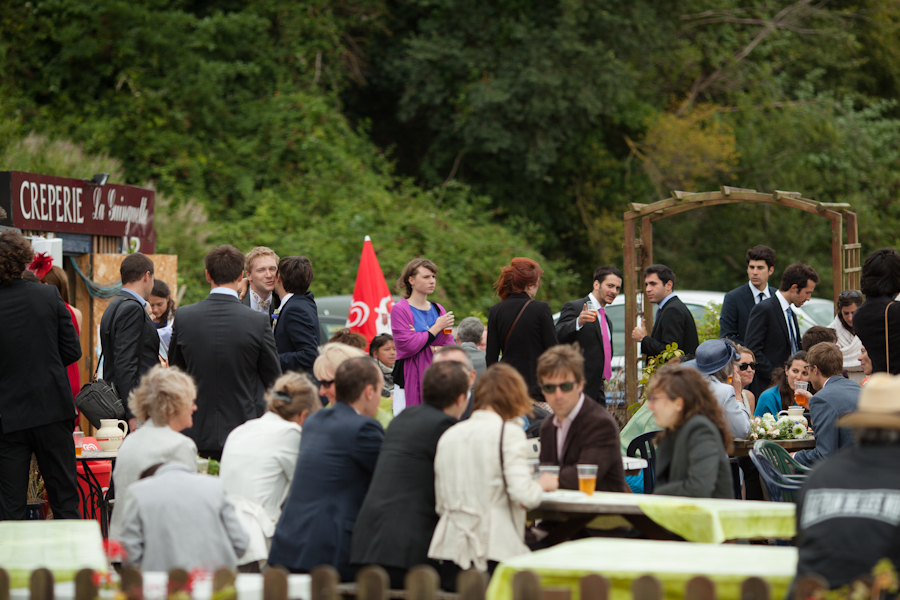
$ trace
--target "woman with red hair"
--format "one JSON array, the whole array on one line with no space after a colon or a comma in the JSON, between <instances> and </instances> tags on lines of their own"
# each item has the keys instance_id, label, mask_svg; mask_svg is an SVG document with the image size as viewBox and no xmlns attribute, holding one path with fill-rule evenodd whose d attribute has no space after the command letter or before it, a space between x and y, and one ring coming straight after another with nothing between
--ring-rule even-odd
<instances>
[{"instance_id":1,"label":"woman with red hair","mask_svg":"<svg viewBox=\"0 0 900 600\"><path fill-rule=\"evenodd\" d=\"M502 271L494 286L502 301L491 307L488 318L486 362L488 367L500 360L516 369L525 380L531 397L543 403L544 398L539 388L536 375L536 364L539 356L548 348L558 343L549 304L534 300L543 272L538 263L529 258L515 257Z\"/></svg>"}]
</instances>

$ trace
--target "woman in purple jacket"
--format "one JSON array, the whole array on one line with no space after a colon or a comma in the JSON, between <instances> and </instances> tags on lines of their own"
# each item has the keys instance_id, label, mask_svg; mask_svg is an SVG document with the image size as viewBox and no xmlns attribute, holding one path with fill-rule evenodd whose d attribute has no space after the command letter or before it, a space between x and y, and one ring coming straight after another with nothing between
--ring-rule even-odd
<instances>
[{"instance_id":1,"label":"woman in purple jacket","mask_svg":"<svg viewBox=\"0 0 900 600\"><path fill-rule=\"evenodd\" d=\"M427 298L435 289L437 266L425 258L417 258L407 263L396 285L405 297L395 304L391 311L391 325L397 357L394 369L395 394L393 402L394 416L398 415L405 407L421 404L421 384L424 373L433 360L434 347L455 344L452 334L444 333L452 328L454 321L453 313L447 311L436 302L429 302Z\"/></svg>"}]
</instances>

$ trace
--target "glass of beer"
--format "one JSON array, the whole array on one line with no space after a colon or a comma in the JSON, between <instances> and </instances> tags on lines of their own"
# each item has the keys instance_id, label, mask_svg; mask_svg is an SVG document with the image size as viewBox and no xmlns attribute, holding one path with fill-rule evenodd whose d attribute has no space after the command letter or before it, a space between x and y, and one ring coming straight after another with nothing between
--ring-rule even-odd
<instances>
[{"instance_id":1,"label":"glass of beer","mask_svg":"<svg viewBox=\"0 0 900 600\"><path fill-rule=\"evenodd\" d=\"M595 490L598 466L589 464L576 464L579 483L579 490L587 495L592 496Z\"/></svg>"},{"instance_id":2,"label":"glass of beer","mask_svg":"<svg viewBox=\"0 0 900 600\"><path fill-rule=\"evenodd\" d=\"M452 327L447 327L443 329L443 333L446 335L451 335L452 333ZM451 313L447 313L451 315L452 315L452 311Z\"/></svg>"},{"instance_id":3,"label":"glass of beer","mask_svg":"<svg viewBox=\"0 0 900 600\"><path fill-rule=\"evenodd\" d=\"M543 476L544 474L548 474L556 478L558 485L559 470L559 466L555 465L539 465L538 468L539 476Z\"/></svg>"},{"instance_id":4,"label":"glass of beer","mask_svg":"<svg viewBox=\"0 0 900 600\"><path fill-rule=\"evenodd\" d=\"M803 381L794 381L795 397L795 403L805 408L808 408L808 400L806 396L797 392L802 391L808 391L809 382Z\"/></svg>"},{"instance_id":5,"label":"glass of beer","mask_svg":"<svg viewBox=\"0 0 900 600\"><path fill-rule=\"evenodd\" d=\"M73 438L75 446L75 452L76 456L81 456L83 447L83 440L84 436L83 432L79 431L73 431Z\"/></svg>"}]
</instances>

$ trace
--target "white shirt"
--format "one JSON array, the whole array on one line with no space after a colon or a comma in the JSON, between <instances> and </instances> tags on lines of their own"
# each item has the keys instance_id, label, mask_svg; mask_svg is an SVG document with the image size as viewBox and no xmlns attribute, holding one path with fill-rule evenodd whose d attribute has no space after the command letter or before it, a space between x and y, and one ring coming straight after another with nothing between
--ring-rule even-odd
<instances>
[{"instance_id":1,"label":"white shirt","mask_svg":"<svg viewBox=\"0 0 900 600\"><path fill-rule=\"evenodd\" d=\"M238 517L251 539L247 551L239 560L239 565L266 559L269 552L269 545L284 502L288 494L298 459L302 428L296 423L286 420L272 412L266 412L262 417L248 421L233 430L227 438L222 454L220 477L226 492L236 505Z\"/></svg>"},{"instance_id":2,"label":"white shirt","mask_svg":"<svg viewBox=\"0 0 900 600\"><path fill-rule=\"evenodd\" d=\"M799 347L800 344L799 330L794 329L794 324L791 318L788 316L787 311L789 308L793 312L790 303L785 299L780 290L777 290L775 294L779 301L785 321L787 325L790 339L790 332L793 331L796 338L796 342Z\"/></svg>"},{"instance_id":3,"label":"white shirt","mask_svg":"<svg viewBox=\"0 0 900 600\"><path fill-rule=\"evenodd\" d=\"M268 298L263 298L248 286L248 293L250 293L250 308L255 311L262 313L268 313L268 308L261 308L257 299L258 298L263 301L267 300L271 303L273 296L271 291L267 297Z\"/></svg>"},{"instance_id":4,"label":"white shirt","mask_svg":"<svg viewBox=\"0 0 900 600\"><path fill-rule=\"evenodd\" d=\"M553 423L557 428L556 435L558 460L561 465L563 462L563 455L565 440L573 422L580 412L585 400L584 394L582 393L578 402L571 412L565 418L561 420L555 414L553 418Z\"/></svg>"},{"instance_id":5,"label":"white shirt","mask_svg":"<svg viewBox=\"0 0 900 600\"><path fill-rule=\"evenodd\" d=\"M771 297L769 291L769 287L770 286L766 285L764 290L760 290L753 285L752 282L747 281L754 299L754 303L757 304L762 301ZM762 300L759 298L759 294L763 294Z\"/></svg>"},{"instance_id":6,"label":"white shirt","mask_svg":"<svg viewBox=\"0 0 900 600\"><path fill-rule=\"evenodd\" d=\"M216 287L211 290L209 294L222 294L231 295L236 298L239 298L238 292L230 288L219 286L221 287Z\"/></svg>"},{"instance_id":7,"label":"white shirt","mask_svg":"<svg viewBox=\"0 0 900 600\"><path fill-rule=\"evenodd\" d=\"M588 301L589 309L598 312L598 318L601 329L611 341L611 336L606 319L599 318L599 311L601 307L600 303L596 298L592 292L588 296ZM583 326L578 324L578 321L576 317L576 331L580 331Z\"/></svg>"}]
</instances>

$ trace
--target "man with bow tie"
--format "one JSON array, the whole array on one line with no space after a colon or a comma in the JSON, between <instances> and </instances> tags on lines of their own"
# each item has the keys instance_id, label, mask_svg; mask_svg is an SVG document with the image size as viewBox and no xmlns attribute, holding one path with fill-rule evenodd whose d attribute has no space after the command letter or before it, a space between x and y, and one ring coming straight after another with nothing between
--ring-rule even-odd
<instances>
[{"instance_id":1,"label":"man with bow tie","mask_svg":"<svg viewBox=\"0 0 900 600\"><path fill-rule=\"evenodd\" d=\"M308 290L314 276L310 260L303 256L291 256L281 259L277 266L277 276L275 284L275 292L281 300L280 306L274 313L275 325L274 334L282 370L312 373L313 364L318 356L319 337L320 331L316 304L313 293Z\"/></svg>"},{"instance_id":2,"label":"man with bow tie","mask_svg":"<svg viewBox=\"0 0 900 600\"><path fill-rule=\"evenodd\" d=\"M563 308L556 329L558 340L562 343L569 344L578 342L584 356L585 396L596 399L601 405L606 405L605 382L611 378L612 340L612 326L605 309L617 297L622 285L622 272L613 265L603 265L594 272L592 290L586 297L566 303Z\"/></svg>"}]
</instances>

